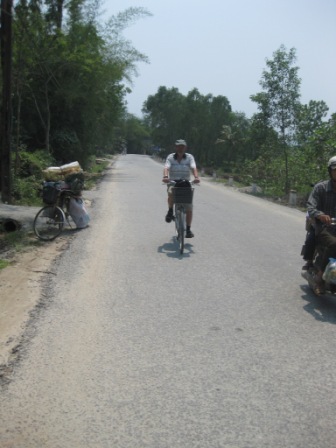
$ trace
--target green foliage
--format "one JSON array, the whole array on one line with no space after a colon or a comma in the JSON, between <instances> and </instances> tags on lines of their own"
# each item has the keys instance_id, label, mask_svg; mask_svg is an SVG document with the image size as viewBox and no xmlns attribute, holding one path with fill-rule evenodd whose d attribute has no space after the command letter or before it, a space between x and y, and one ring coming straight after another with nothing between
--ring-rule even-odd
<instances>
[{"instance_id":1,"label":"green foliage","mask_svg":"<svg viewBox=\"0 0 336 448\"><path fill-rule=\"evenodd\" d=\"M292 131L295 124L296 112L299 102L301 81L298 76L298 67L293 65L296 61L296 50L293 48L287 51L284 45L281 45L279 49L273 53L273 59L266 59L267 70L264 70L260 82L263 91L255 95L251 95L251 100L257 103L260 111L264 116L268 123L280 132L281 137L286 141L287 135Z\"/></svg>"},{"instance_id":2,"label":"green foliage","mask_svg":"<svg viewBox=\"0 0 336 448\"><path fill-rule=\"evenodd\" d=\"M13 180L13 186L12 193L15 203L19 205L41 205L41 199L38 193L41 186L41 179L36 178L36 176L31 176L24 178L22 178L15 176Z\"/></svg>"},{"instance_id":3,"label":"green foliage","mask_svg":"<svg viewBox=\"0 0 336 448\"><path fill-rule=\"evenodd\" d=\"M77 159L83 167L98 148L107 146L114 139L114 127L124 114L125 109L124 98L128 90L124 84L124 79L131 80L132 75L136 73L136 63L141 62L148 62L147 57L139 52L121 34L127 26L139 19L151 15L143 8L129 8L108 20L105 24L98 23L100 1L90 0L72 0L68 2L49 0L28 3L24 0L20 0L15 4L13 51L13 105L14 119L13 134L16 154L23 143L30 152L41 146L60 163L66 163Z\"/></svg>"},{"instance_id":4,"label":"green foliage","mask_svg":"<svg viewBox=\"0 0 336 448\"><path fill-rule=\"evenodd\" d=\"M283 154L285 171L284 188L287 194L289 191L289 153L295 127L298 108L299 110L300 86L301 81L298 76L298 67L294 65L296 58L296 50L293 48L287 52L286 48L282 45L277 51L273 53L273 59L266 60L268 70L264 70L260 84L263 89L263 91L250 97L252 101L257 102L261 116L265 119L265 124L271 126L275 130L279 132L279 148Z\"/></svg>"},{"instance_id":5,"label":"green foliage","mask_svg":"<svg viewBox=\"0 0 336 448\"><path fill-rule=\"evenodd\" d=\"M335 114L326 123L327 105L322 101L310 101L306 106L300 103L300 85L295 48L288 50L282 45L267 62L260 83L262 91L250 96L258 106L258 113L248 120L243 113L233 112L229 100L223 95L202 94L196 87L184 95L176 88L159 87L156 93L148 97L143 109L144 121L130 115L125 111L125 96L130 89L124 84L137 74L137 62L148 62L148 58L134 48L121 34L134 21L151 16L146 9L139 7L128 8L104 23L99 22L100 0L43 0L33 1L19 0L15 3L13 53L13 172L14 198L20 203L35 203L37 190L42 179L41 172L46 166L59 165L77 160L93 177L100 175L101 166L96 165L94 156L119 152L126 148L131 153L150 154L153 149L162 157L173 151L175 138L186 138L190 150L195 156L199 166L211 171L234 174L250 183L252 179L268 193L281 196L294 188L305 194L313 182L325 177L327 159L336 153L336 139Z\"/></svg>"},{"instance_id":6,"label":"green foliage","mask_svg":"<svg viewBox=\"0 0 336 448\"><path fill-rule=\"evenodd\" d=\"M315 132L321 126L323 118L325 118L328 112L328 108L324 101L313 101L311 100L308 105L298 105L296 112L296 133L295 138L298 144L305 144L309 138L313 136Z\"/></svg>"},{"instance_id":7,"label":"green foliage","mask_svg":"<svg viewBox=\"0 0 336 448\"><path fill-rule=\"evenodd\" d=\"M48 167L54 165L55 163L54 159L44 151L38 150L34 152L20 151L16 171L12 176L13 182L12 193L15 203L27 205L39 205L41 202L38 192L44 179L42 171Z\"/></svg>"},{"instance_id":8,"label":"green foliage","mask_svg":"<svg viewBox=\"0 0 336 448\"><path fill-rule=\"evenodd\" d=\"M151 138L154 145L162 149L161 154L165 156L174 149L174 141L178 138L182 138L186 139L188 146L198 160L199 164L206 165L213 161L219 164L222 158L218 149L215 143L224 122L231 123L232 117L231 107L227 98L222 96L214 97L210 94L206 95L202 95L197 89L193 89L185 96L179 92L177 88L168 89L165 87L161 86L155 95L150 95L144 105L145 123L151 131Z\"/></svg>"},{"instance_id":9,"label":"green foliage","mask_svg":"<svg viewBox=\"0 0 336 448\"><path fill-rule=\"evenodd\" d=\"M21 151L19 154L19 159L17 171L18 176L22 178L26 178L31 176L35 176L38 180L42 180L42 170L49 166L52 166L55 162L51 155L42 150L37 150L33 152Z\"/></svg>"},{"instance_id":10,"label":"green foliage","mask_svg":"<svg viewBox=\"0 0 336 448\"><path fill-rule=\"evenodd\" d=\"M130 114L127 114L125 120L121 124L123 130L122 135L124 136L123 143L122 147L126 147L128 153L137 154L144 154L149 153L150 149L150 142L151 142L149 130L142 120Z\"/></svg>"}]
</instances>

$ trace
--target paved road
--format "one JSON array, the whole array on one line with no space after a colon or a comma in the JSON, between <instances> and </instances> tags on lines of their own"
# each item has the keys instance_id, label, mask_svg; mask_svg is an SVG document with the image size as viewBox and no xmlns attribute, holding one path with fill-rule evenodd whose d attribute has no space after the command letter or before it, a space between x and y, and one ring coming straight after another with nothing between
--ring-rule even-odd
<instances>
[{"instance_id":1,"label":"paved road","mask_svg":"<svg viewBox=\"0 0 336 448\"><path fill-rule=\"evenodd\" d=\"M185 255L179 256L171 225L165 223L165 188L160 185L162 167L146 156L121 156L100 186L92 210L90 227L73 240L69 249L54 268L55 275L45 280L43 305L27 332L21 361L15 370L12 381L2 392L0 408L0 447L33 448L328 448L336 446L335 400L336 358L336 300L313 298L300 276L301 261L299 254L304 237L304 214L296 210L280 206L205 181L196 191L194 230L196 237L188 242Z\"/></svg>"}]
</instances>

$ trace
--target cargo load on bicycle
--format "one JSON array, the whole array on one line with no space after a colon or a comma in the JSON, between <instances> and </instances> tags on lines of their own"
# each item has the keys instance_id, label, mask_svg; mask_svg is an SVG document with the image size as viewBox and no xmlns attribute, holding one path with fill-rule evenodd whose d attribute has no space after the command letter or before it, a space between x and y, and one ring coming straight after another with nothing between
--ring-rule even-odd
<instances>
[{"instance_id":1,"label":"cargo load on bicycle","mask_svg":"<svg viewBox=\"0 0 336 448\"><path fill-rule=\"evenodd\" d=\"M69 190L76 195L80 196L84 187L84 172L77 161L58 167L48 167L43 173L45 181L42 194L43 200L46 204L54 203L60 190Z\"/></svg>"},{"instance_id":2,"label":"cargo load on bicycle","mask_svg":"<svg viewBox=\"0 0 336 448\"><path fill-rule=\"evenodd\" d=\"M76 161L60 166L53 166L46 168L43 172L44 177L46 181L56 181L65 180L65 177L71 174L77 173L81 173L83 171L78 161Z\"/></svg>"}]
</instances>

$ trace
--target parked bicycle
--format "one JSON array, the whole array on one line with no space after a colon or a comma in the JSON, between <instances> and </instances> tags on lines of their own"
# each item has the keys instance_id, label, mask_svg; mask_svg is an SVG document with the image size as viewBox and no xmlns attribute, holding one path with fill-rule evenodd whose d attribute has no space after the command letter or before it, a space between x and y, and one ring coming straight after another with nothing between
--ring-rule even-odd
<instances>
[{"instance_id":1,"label":"parked bicycle","mask_svg":"<svg viewBox=\"0 0 336 448\"><path fill-rule=\"evenodd\" d=\"M183 254L184 250L184 243L186 228L186 205L192 204L193 198L194 189L192 186L194 183L194 181L187 181L191 185L188 187L177 187L175 181L171 180L168 184L168 186L173 186L172 193L173 191L174 209L174 218L175 224L176 236L179 246L180 254Z\"/></svg>"},{"instance_id":2,"label":"parked bicycle","mask_svg":"<svg viewBox=\"0 0 336 448\"><path fill-rule=\"evenodd\" d=\"M80 194L69 189L61 189L60 182L44 182L42 189L42 197L43 201L46 205L36 214L33 224L33 228L36 236L40 239L46 241L54 240L62 231L66 221L72 229L72 225L70 219L70 203L72 198L78 198Z\"/></svg>"}]
</instances>

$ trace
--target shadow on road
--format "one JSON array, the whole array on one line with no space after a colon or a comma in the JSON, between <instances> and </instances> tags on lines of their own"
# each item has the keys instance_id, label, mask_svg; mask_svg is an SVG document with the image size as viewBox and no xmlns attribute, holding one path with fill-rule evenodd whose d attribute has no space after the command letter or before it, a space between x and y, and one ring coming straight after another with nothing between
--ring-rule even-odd
<instances>
[{"instance_id":1,"label":"shadow on road","mask_svg":"<svg viewBox=\"0 0 336 448\"><path fill-rule=\"evenodd\" d=\"M327 294L323 297L319 297L315 296L311 290L308 285L301 285L301 289L305 293L301 298L307 302L308 302L303 308L317 320L323 322L327 322L332 324L336 324L336 297Z\"/></svg>"},{"instance_id":2,"label":"shadow on road","mask_svg":"<svg viewBox=\"0 0 336 448\"><path fill-rule=\"evenodd\" d=\"M188 243L185 243L184 252L181 256L181 253L180 255L178 242L175 237L173 237L170 243L166 243L161 246L158 247L158 253L166 254L169 257L179 259L188 258L191 256L190 255L194 253L192 244Z\"/></svg>"}]
</instances>

